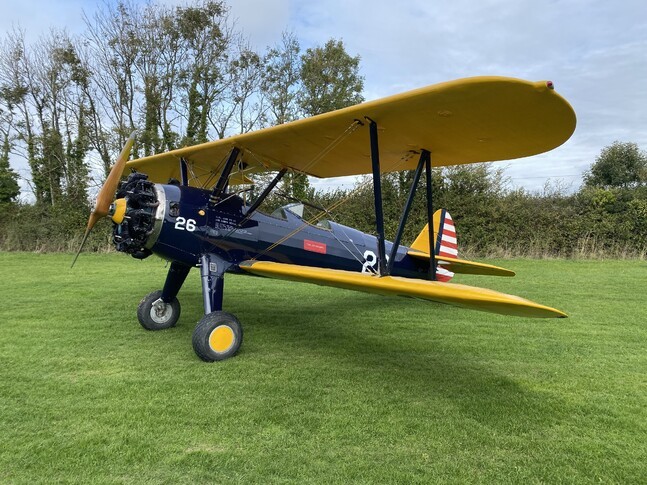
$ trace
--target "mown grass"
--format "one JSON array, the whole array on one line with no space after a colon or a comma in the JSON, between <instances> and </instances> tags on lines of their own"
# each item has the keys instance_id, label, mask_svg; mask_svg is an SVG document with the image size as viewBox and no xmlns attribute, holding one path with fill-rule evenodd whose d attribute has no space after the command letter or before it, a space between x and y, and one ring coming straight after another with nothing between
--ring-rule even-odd
<instances>
[{"instance_id":1,"label":"mown grass","mask_svg":"<svg viewBox=\"0 0 647 485\"><path fill-rule=\"evenodd\" d=\"M202 312L198 274L192 274L180 294L183 314L177 328L160 332L143 331L134 315L140 297L162 285L166 269L156 257L140 262L118 255L83 254L74 270L69 270L71 255L0 254L3 302L0 323L0 483L303 483L564 482L643 483L647 474L647 390L646 325L647 263L626 261L492 261L516 270L517 278L460 277L460 282L485 286L527 297L570 313L567 320L532 320L479 313L436 304L242 276L227 276L225 308L237 315L244 325L245 341L238 357L216 364L201 363L191 350L191 333Z\"/></svg>"}]
</instances>

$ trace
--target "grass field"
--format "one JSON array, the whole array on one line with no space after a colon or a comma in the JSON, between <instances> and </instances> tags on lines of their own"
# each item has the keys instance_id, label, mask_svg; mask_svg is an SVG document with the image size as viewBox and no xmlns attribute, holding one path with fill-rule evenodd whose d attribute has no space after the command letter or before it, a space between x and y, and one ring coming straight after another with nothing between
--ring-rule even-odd
<instances>
[{"instance_id":1,"label":"grass field","mask_svg":"<svg viewBox=\"0 0 647 485\"><path fill-rule=\"evenodd\" d=\"M0 254L3 302L0 323L0 483L68 482L89 483L432 483L436 482L545 483L646 483L647 471L647 263L627 261L491 261L518 271L516 278L460 277L457 281L514 293L568 312L570 319L536 320L498 316L419 301L382 297L328 288L231 275L226 282L225 309L236 314L244 325L245 341L238 357L216 364L203 364L192 352L191 333L202 312L198 273L191 275L179 296L183 312L177 328L151 333L140 328L134 312L141 297L162 285L166 269L154 256L141 263L121 255L83 254L73 271L69 269L71 255Z\"/></svg>"}]
</instances>

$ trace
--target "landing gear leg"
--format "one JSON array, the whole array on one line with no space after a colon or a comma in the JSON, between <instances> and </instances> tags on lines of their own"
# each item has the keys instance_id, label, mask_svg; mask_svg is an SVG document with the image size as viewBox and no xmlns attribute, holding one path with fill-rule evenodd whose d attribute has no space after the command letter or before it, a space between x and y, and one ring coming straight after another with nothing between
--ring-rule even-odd
<instances>
[{"instance_id":1,"label":"landing gear leg","mask_svg":"<svg viewBox=\"0 0 647 485\"><path fill-rule=\"evenodd\" d=\"M179 318L181 309L177 295L190 270L190 267L173 261L169 270L164 287L163 289L152 292L142 299L138 307L137 314L140 323L146 330L160 330L169 328L175 326Z\"/></svg>"},{"instance_id":2,"label":"landing gear leg","mask_svg":"<svg viewBox=\"0 0 647 485\"><path fill-rule=\"evenodd\" d=\"M222 310L224 283L224 274L231 264L212 254L202 255L201 264L202 289L205 315L198 323L194 331L192 341L195 353L204 361L211 362L226 359L236 354L242 343L243 336L242 327L235 316Z\"/></svg>"}]
</instances>

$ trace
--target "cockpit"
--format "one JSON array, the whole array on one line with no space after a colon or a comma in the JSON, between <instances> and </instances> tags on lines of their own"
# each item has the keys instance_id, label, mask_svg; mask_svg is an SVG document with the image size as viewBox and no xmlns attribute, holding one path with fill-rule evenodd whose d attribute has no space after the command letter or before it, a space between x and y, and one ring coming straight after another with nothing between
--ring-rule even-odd
<instances>
[{"instance_id":1,"label":"cockpit","mask_svg":"<svg viewBox=\"0 0 647 485\"><path fill-rule=\"evenodd\" d=\"M304 203L290 203L279 208L272 212L271 216L276 218L285 219L289 218L287 213L286 215L286 210L300 218L303 219L304 209Z\"/></svg>"},{"instance_id":2,"label":"cockpit","mask_svg":"<svg viewBox=\"0 0 647 485\"><path fill-rule=\"evenodd\" d=\"M272 212L271 216L280 219L287 220L291 217L296 217L309 224L311 222L304 220L304 212L305 204L297 202L288 204L281 207ZM330 221L326 219L321 219L314 226L327 230L332 230Z\"/></svg>"}]
</instances>

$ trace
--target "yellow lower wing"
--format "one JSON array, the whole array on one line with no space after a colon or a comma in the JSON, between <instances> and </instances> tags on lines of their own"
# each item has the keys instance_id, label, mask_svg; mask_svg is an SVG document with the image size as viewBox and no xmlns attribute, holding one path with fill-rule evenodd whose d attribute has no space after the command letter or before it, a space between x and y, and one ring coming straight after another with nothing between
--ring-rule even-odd
<instances>
[{"instance_id":1,"label":"yellow lower wing","mask_svg":"<svg viewBox=\"0 0 647 485\"><path fill-rule=\"evenodd\" d=\"M519 297L481 288L464 285L391 276L378 277L374 275L345 271L262 261L245 261L240 264L241 269L252 274L276 278L381 294L414 297L472 309L508 315L544 318L562 318L568 316L560 311Z\"/></svg>"},{"instance_id":2,"label":"yellow lower wing","mask_svg":"<svg viewBox=\"0 0 647 485\"><path fill-rule=\"evenodd\" d=\"M510 277L515 276L515 272L507 269L492 265L459 259L436 255L435 259L442 267L454 273ZM409 250L407 254L415 258L429 261L430 257L428 253L413 250Z\"/></svg>"}]
</instances>

